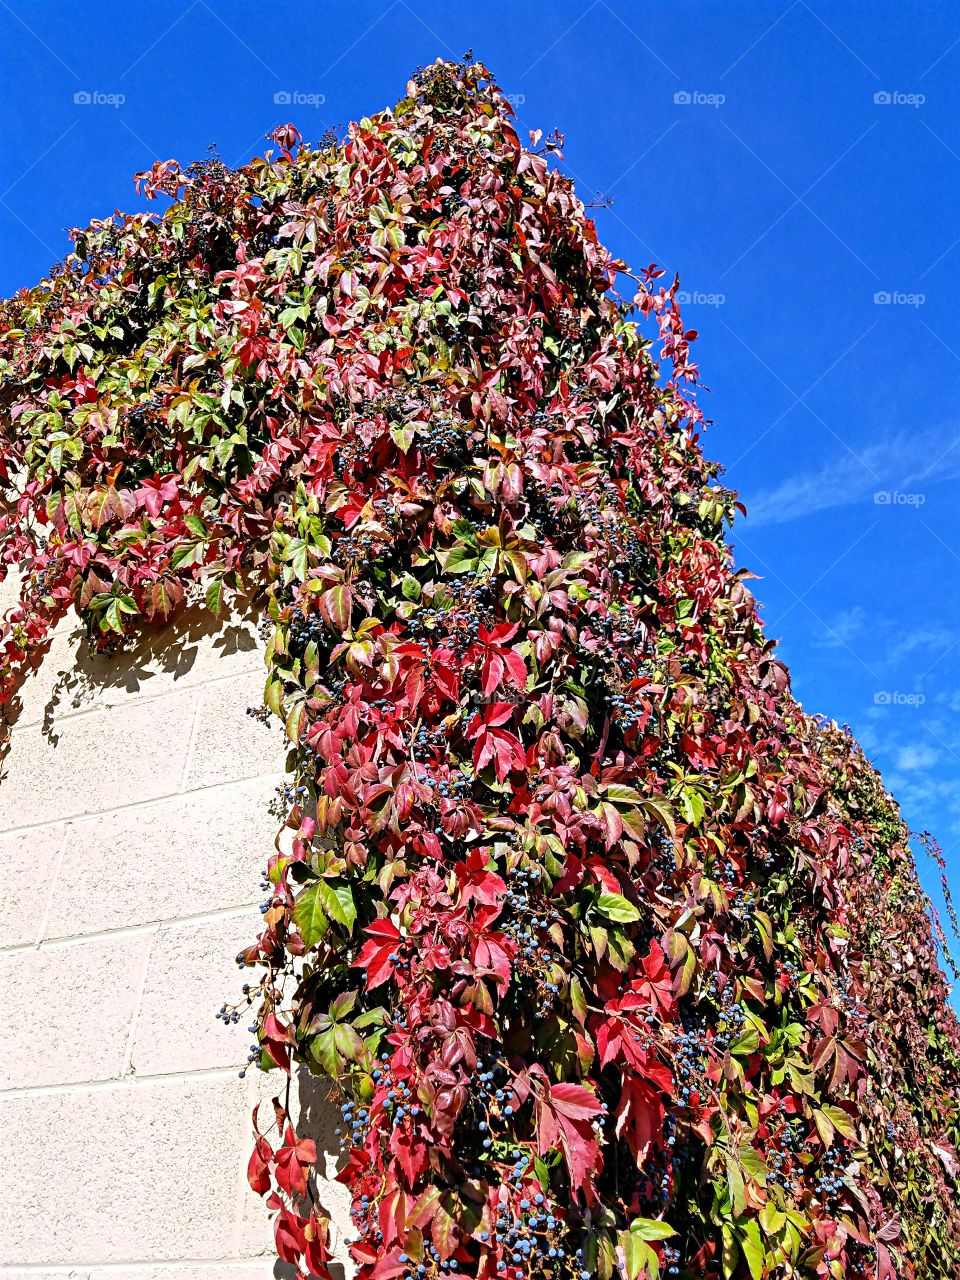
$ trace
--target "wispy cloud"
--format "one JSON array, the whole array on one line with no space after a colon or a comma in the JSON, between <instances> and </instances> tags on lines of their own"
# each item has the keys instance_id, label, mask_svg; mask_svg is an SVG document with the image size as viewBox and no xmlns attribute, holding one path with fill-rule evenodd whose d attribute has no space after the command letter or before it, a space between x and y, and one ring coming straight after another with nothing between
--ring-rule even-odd
<instances>
[{"instance_id":1,"label":"wispy cloud","mask_svg":"<svg viewBox=\"0 0 960 1280\"><path fill-rule=\"evenodd\" d=\"M900 662L909 655L919 652L931 652L935 654L941 652L954 642L956 638L955 632L945 627L934 626L930 627L920 627L900 635L898 639L887 648L885 656L887 661L891 663Z\"/></svg>"},{"instance_id":2,"label":"wispy cloud","mask_svg":"<svg viewBox=\"0 0 960 1280\"><path fill-rule=\"evenodd\" d=\"M829 622L823 621L821 631L817 633L813 640L814 647L820 649L831 649L846 648L858 637L868 620L867 610L862 606L856 605L850 609L834 616Z\"/></svg>"},{"instance_id":3,"label":"wispy cloud","mask_svg":"<svg viewBox=\"0 0 960 1280\"><path fill-rule=\"evenodd\" d=\"M858 738L868 756L880 770L886 786L902 807L906 821L915 828L933 827L944 848L960 848L960 788L957 784L955 761L960 755L960 732L953 717L929 713L929 705L908 708L887 704L869 708L857 725ZM935 701L938 706L948 706L954 699L946 693Z\"/></svg>"},{"instance_id":4,"label":"wispy cloud","mask_svg":"<svg viewBox=\"0 0 960 1280\"><path fill-rule=\"evenodd\" d=\"M855 454L846 453L817 469L789 477L776 486L753 495L744 495L748 511L748 528L783 523L830 509L871 501L881 492L888 495L923 494L925 487L960 476L960 437L954 428L949 431L902 432L871 445Z\"/></svg>"},{"instance_id":5,"label":"wispy cloud","mask_svg":"<svg viewBox=\"0 0 960 1280\"><path fill-rule=\"evenodd\" d=\"M899 771L910 772L926 769L935 764L938 758L937 752L925 743L914 743L900 748L896 757L895 766Z\"/></svg>"}]
</instances>

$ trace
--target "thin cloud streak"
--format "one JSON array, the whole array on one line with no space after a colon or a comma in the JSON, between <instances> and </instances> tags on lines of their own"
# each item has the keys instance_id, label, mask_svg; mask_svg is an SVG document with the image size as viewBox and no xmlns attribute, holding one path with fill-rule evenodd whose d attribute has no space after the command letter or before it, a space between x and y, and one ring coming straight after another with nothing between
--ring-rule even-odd
<instances>
[{"instance_id":1,"label":"thin cloud streak","mask_svg":"<svg viewBox=\"0 0 960 1280\"><path fill-rule=\"evenodd\" d=\"M879 442L861 451L859 459L850 455L839 457L816 470L789 477L776 486L753 495L742 493L748 512L747 528L785 523L827 510L873 501L884 502L877 494L898 495L921 493L936 484L960 476L960 452L943 446L950 437L941 432L930 431L915 434L902 433ZM931 468L930 458L939 459L939 464Z\"/></svg>"}]
</instances>

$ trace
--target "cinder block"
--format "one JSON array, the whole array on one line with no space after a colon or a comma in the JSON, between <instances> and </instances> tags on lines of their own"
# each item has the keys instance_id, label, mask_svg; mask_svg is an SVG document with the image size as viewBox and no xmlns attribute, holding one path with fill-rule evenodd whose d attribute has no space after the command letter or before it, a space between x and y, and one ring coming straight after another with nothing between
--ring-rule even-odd
<instances>
[{"instance_id":1,"label":"cinder block","mask_svg":"<svg viewBox=\"0 0 960 1280\"><path fill-rule=\"evenodd\" d=\"M65 831L63 824L0 835L0 900L3 904L2 922L0 926L0 949L38 941L44 913Z\"/></svg>"},{"instance_id":2,"label":"cinder block","mask_svg":"<svg viewBox=\"0 0 960 1280\"><path fill-rule=\"evenodd\" d=\"M178 791L190 739L198 691L184 690L160 698L68 719L57 728L53 743L38 725L14 729L5 778L0 786L0 831L87 813L94 813Z\"/></svg>"},{"instance_id":3,"label":"cinder block","mask_svg":"<svg viewBox=\"0 0 960 1280\"><path fill-rule=\"evenodd\" d=\"M122 1280L281 1280L285 1276L293 1274L293 1268L277 1267L271 1258L255 1260L213 1262L205 1264L152 1267L133 1266L124 1268ZM117 1270L113 1269L108 1270L95 1267L89 1275L89 1280L118 1280Z\"/></svg>"},{"instance_id":4,"label":"cinder block","mask_svg":"<svg viewBox=\"0 0 960 1280\"><path fill-rule=\"evenodd\" d=\"M18 1268L6 1267L0 1263L0 1276L5 1280L91 1280L89 1272L85 1269L78 1269L70 1267L49 1270L45 1269L40 1271L32 1269L28 1271Z\"/></svg>"},{"instance_id":5,"label":"cinder block","mask_svg":"<svg viewBox=\"0 0 960 1280\"><path fill-rule=\"evenodd\" d=\"M0 1088L20 1088L107 1079L121 1075L130 1027L139 994L152 938L148 933L64 946L0 955L0 1024L4 1029L4 1051L0 1058Z\"/></svg>"},{"instance_id":6,"label":"cinder block","mask_svg":"<svg viewBox=\"0 0 960 1280\"><path fill-rule=\"evenodd\" d=\"M48 938L62 937L222 910L260 900L259 876L272 853L278 822L267 810L281 774L160 800L153 804L72 823L67 827L63 861L53 892L45 933Z\"/></svg>"},{"instance_id":7,"label":"cinder block","mask_svg":"<svg viewBox=\"0 0 960 1280\"><path fill-rule=\"evenodd\" d=\"M102 1280L122 1274L126 1280L278 1280L270 1222L263 1201L251 1193L242 1174L250 1148L251 1090L268 1098L282 1078L236 1077L250 1041L246 1016L229 1031L212 1016L221 1003L238 995L244 978L232 958L261 926L257 911L190 923L176 918L239 908L259 898L259 873L273 847L277 823L267 810L287 754L282 732L263 728L244 713L262 700L263 675L253 628L242 620L213 625L209 618L154 634L111 660L87 654L72 620L63 623L39 672L27 686L0 792L0 885L5 906L0 947L34 942L41 928L50 944L0 957L0 1019L8 1031L0 1088L43 1090L0 1097L0 1128L16 1143L16 1191L0 1195L0 1275ZM303 1124L333 1153L335 1116L321 1101L308 1104ZM320 1193L349 1232L347 1191L324 1183ZM82 935L170 921L158 930L85 939ZM123 1068L133 1025L132 1075L113 1082Z\"/></svg>"},{"instance_id":8,"label":"cinder block","mask_svg":"<svg viewBox=\"0 0 960 1280\"><path fill-rule=\"evenodd\" d=\"M39 1271L32 1268L28 1271L23 1269L7 1267L0 1263L0 1277L4 1280L91 1280L89 1270L70 1267Z\"/></svg>"},{"instance_id":9,"label":"cinder block","mask_svg":"<svg viewBox=\"0 0 960 1280\"><path fill-rule=\"evenodd\" d=\"M264 677L262 673L254 672L225 681L204 686L198 724L185 789L208 786L239 778L283 771L288 745L275 717L265 726L246 714L247 707L261 705L263 700Z\"/></svg>"},{"instance_id":10,"label":"cinder block","mask_svg":"<svg viewBox=\"0 0 960 1280\"><path fill-rule=\"evenodd\" d=\"M115 1086L108 1089L0 1098L0 1132L16 1136L16 1186L0 1198L0 1257L11 1264L89 1263L93 1258L102 1262L220 1259L240 1256L234 1248L237 1219L241 1124L246 1125L244 1082L233 1076Z\"/></svg>"},{"instance_id":11,"label":"cinder block","mask_svg":"<svg viewBox=\"0 0 960 1280\"><path fill-rule=\"evenodd\" d=\"M249 971L240 971L233 959L242 946L249 944L263 925L258 911L252 910L240 917L163 928L157 933L151 955L135 1034L132 1065L138 1075L154 1075L216 1067L243 1066L253 1037L247 1029L252 1013L242 1010L240 1023L227 1027L214 1016L224 1001L231 1005L242 999L241 986Z\"/></svg>"}]
</instances>

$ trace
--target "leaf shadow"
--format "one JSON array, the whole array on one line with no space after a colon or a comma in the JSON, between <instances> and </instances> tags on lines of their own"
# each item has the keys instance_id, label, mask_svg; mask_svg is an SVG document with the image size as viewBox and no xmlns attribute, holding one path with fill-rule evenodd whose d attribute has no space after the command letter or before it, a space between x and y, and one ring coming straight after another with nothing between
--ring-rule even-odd
<instances>
[{"instance_id":1,"label":"leaf shadow","mask_svg":"<svg viewBox=\"0 0 960 1280\"><path fill-rule=\"evenodd\" d=\"M316 1201L331 1215L331 1246L340 1257L344 1255L343 1210L348 1199L345 1189L339 1205L330 1193L333 1185L330 1180L331 1168L340 1163L340 1146L335 1130L341 1122L341 1117L332 1100L330 1083L301 1067L296 1074L296 1085L299 1105L298 1136L313 1139L320 1154L318 1165L322 1171L326 1168L327 1178L317 1178L316 1168L311 1176L311 1192ZM347 1280L348 1270L341 1261L333 1261L330 1265L330 1273L334 1280ZM276 1280L287 1280L280 1272L275 1272Z\"/></svg>"}]
</instances>

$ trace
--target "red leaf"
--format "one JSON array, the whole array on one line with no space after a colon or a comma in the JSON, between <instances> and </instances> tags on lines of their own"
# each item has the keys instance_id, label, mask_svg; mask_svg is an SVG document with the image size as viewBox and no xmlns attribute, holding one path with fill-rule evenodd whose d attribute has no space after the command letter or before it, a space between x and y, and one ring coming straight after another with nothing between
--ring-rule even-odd
<instances>
[{"instance_id":1,"label":"red leaf","mask_svg":"<svg viewBox=\"0 0 960 1280\"><path fill-rule=\"evenodd\" d=\"M271 1189L271 1179L269 1173L269 1162L274 1154L267 1140L263 1136L258 1136L248 1164L247 1174L249 1185L258 1195L264 1195Z\"/></svg>"},{"instance_id":2,"label":"red leaf","mask_svg":"<svg viewBox=\"0 0 960 1280\"><path fill-rule=\"evenodd\" d=\"M662 1140L662 1126L664 1111L658 1091L645 1080L630 1074L624 1076L621 1091L621 1095L616 1112L616 1131L619 1136L624 1137L638 1162L642 1161L653 1144L659 1145Z\"/></svg>"},{"instance_id":3,"label":"red leaf","mask_svg":"<svg viewBox=\"0 0 960 1280\"><path fill-rule=\"evenodd\" d=\"M548 1095L537 1097L537 1141L539 1154L544 1155L553 1147L559 1146L563 1152L573 1189L590 1189L592 1182L592 1174L598 1170L600 1159L595 1135L591 1123L593 1117L601 1113L602 1107L596 1096L584 1087L567 1083L549 1085Z\"/></svg>"},{"instance_id":4,"label":"red leaf","mask_svg":"<svg viewBox=\"0 0 960 1280\"><path fill-rule=\"evenodd\" d=\"M482 690L485 697L491 696L499 687L503 679L505 668L502 658L496 652L490 652L487 657L483 667Z\"/></svg>"},{"instance_id":5,"label":"red leaf","mask_svg":"<svg viewBox=\"0 0 960 1280\"><path fill-rule=\"evenodd\" d=\"M392 1131L389 1143L390 1151L396 1156L408 1186L412 1189L428 1163L428 1148L426 1143L421 1139L396 1126Z\"/></svg>"},{"instance_id":6,"label":"red leaf","mask_svg":"<svg viewBox=\"0 0 960 1280\"><path fill-rule=\"evenodd\" d=\"M297 1140L292 1128L288 1127L283 1146L279 1147L275 1154L277 1183L290 1195L301 1197L307 1194L307 1173L318 1157L315 1142L309 1139Z\"/></svg>"},{"instance_id":7,"label":"red leaf","mask_svg":"<svg viewBox=\"0 0 960 1280\"><path fill-rule=\"evenodd\" d=\"M303 1231L305 1221L285 1206L281 1206L274 1226L275 1242L278 1255L282 1261L297 1264L302 1256L306 1242Z\"/></svg>"},{"instance_id":8,"label":"red leaf","mask_svg":"<svg viewBox=\"0 0 960 1280\"><path fill-rule=\"evenodd\" d=\"M388 979L393 972L394 964L389 958L401 936L400 932L390 920L382 919L372 923L366 930L369 939L363 946L357 959L354 963L354 967L364 967L367 972L367 989L372 989Z\"/></svg>"},{"instance_id":9,"label":"red leaf","mask_svg":"<svg viewBox=\"0 0 960 1280\"><path fill-rule=\"evenodd\" d=\"M280 1023L275 1014L270 1013L264 1020L263 1029L263 1044L276 1064L289 1074L290 1067L290 1056L288 1046L292 1041L291 1029Z\"/></svg>"},{"instance_id":10,"label":"red leaf","mask_svg":"<svg viewBox=\"0 0 960 1280\"><path fill-rule=\"evenodd\" d=\"M601 1113L603 1108L595 1094L582 1086L570 1083L561 1083L550 1086L551 1106L556 1112L573 1120L588 1119Z\"/></svg>"}]
</instances>

